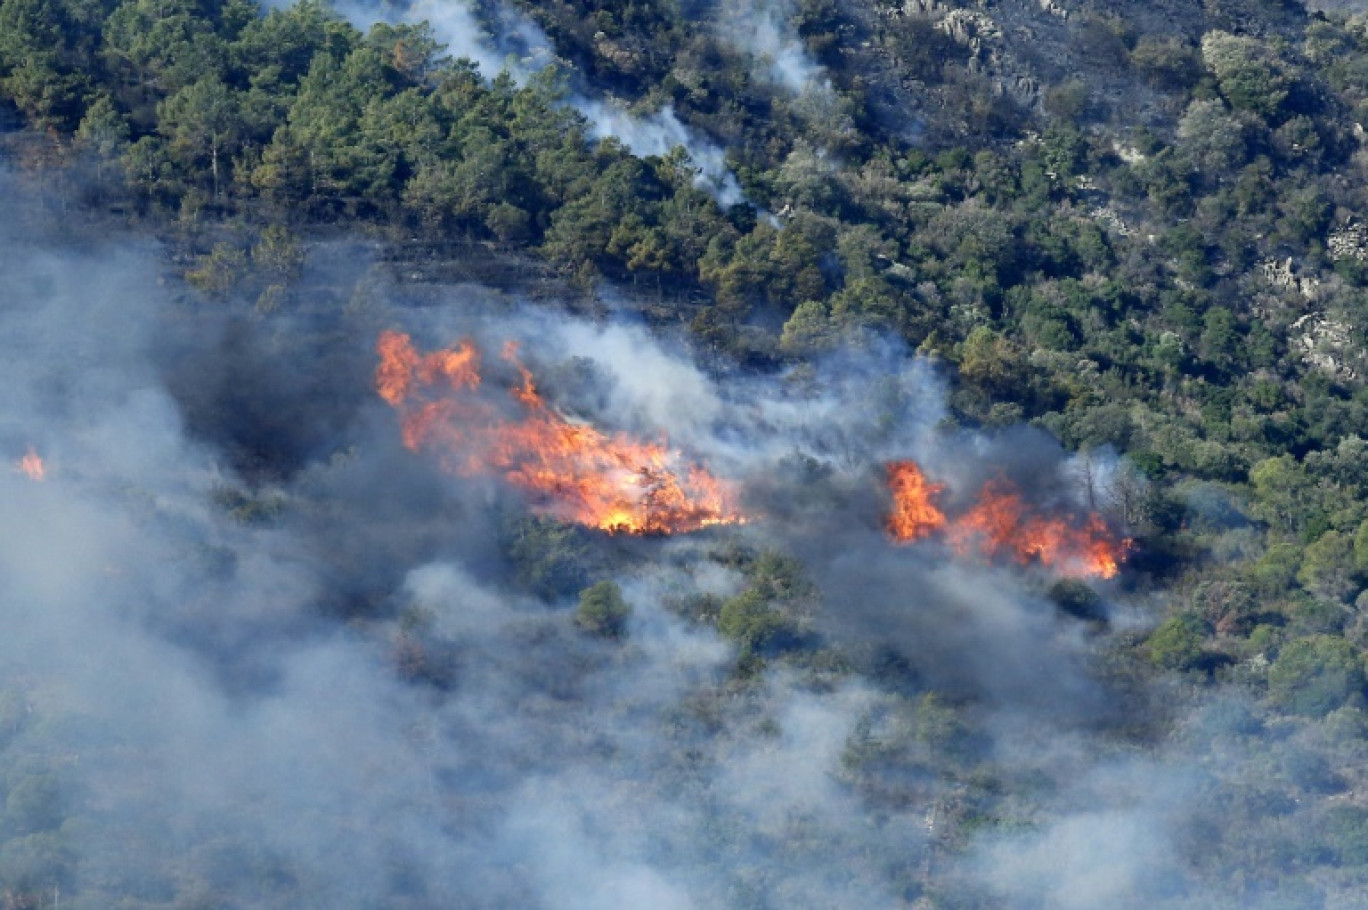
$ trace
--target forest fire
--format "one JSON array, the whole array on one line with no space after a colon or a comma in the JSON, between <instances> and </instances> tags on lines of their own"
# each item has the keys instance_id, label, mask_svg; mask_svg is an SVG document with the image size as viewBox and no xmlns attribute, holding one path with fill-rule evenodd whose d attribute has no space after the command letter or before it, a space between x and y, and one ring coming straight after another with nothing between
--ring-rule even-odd
<instances>
[{"instance_id":1,"label":"forest fire","mask_svg":"<svg viewBox=\"0 0 1368 910\"><path fill-rule=\"evenodd\" d=\"M15 469L32 481L43 481L46 477L46 466L34 448L29 448L26 454L15 462Z\"/></svg>"},{"instance_id":2,"label":"forest fire","mask_svg":"<svg viewBox=\"0 0 1368 910\"><path fill-rule=\"evenodd\" d=\"M932 499L944 490L944 485L929 483L918 465L911 461L895 461L886 465L889 486L893 496L893 508L887 519L886 525L891 537L900 542L908 542L925 538L945 527L946 515L932 503Z\"/></svg>"},{"instance_id":3,"label":"forest fire","mask_svg":"<svg viewBox=\"0 0 1368 910\"><path fill-rule=\"evenodd\" d=\"M1130 551L1131 542L1114 534L1100 515L1090 515L1079 525L1064 517L1037 514L1007 479L996 479L985 484L968 511L949 519L933 501L945 486L928 482L918 465L911 461L895 461L887 466L889 487L894 501L886 526L891 537L899 543L909 543L941 533L953 551L962 556L978 554L991 558L1007 557L1021 564L1039 564L1069 577L1114 577Z\"/></svg>"},{"instance_id":4,"label":"forest fire","mask_svg":"<svg viewBox=\"0 0 1368 910\"><path fill-rule=\"evenodd\" d=\"M379 395L400 413L403 443L412 451L436 451L443 468L464 475L496 473L529 495L536 511L613 533L666 534L698 530L706 526L743 522L732 487L661 443L641 442L620 433L608 434L588 425L572 423L545 403L529 370L518 360L516 344L506 344L501 356L517 370L522 381L507 394L517 403L518 416L510 416L493 394L480 394L480 352L469 339L450 349L421 355L406 334L387 330L379 337L376 385Z\"/></svg>"}]
</instances>

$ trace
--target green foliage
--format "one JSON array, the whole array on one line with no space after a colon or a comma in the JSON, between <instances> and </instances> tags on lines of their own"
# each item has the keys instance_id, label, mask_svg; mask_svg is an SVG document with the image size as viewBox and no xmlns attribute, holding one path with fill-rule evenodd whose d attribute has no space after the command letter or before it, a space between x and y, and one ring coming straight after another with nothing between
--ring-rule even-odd
<instances>
[{"instance_id":1,"label":"green foliage","mask_svg":"<svg viewBox=\"0 0 1368 910\"><path fill-rule=\"evenodd\" d=\"M541 517L524 517L511 522L504 535L505 549L514 564L518 581L523 587L542 598L552 600L584 589L587 581L589 549L584 530L576 526Z\"/></svg>"},{"instance_id":2,"label":"green foliage","mask_svg":"<svg viewBox=\"0 0 1368 910\"><path fill-rule=\"evenodd\" d=\"M201 257L197 266L186 273L186 278L189 283L208 296L218 299L226 298L246 274L247 256L242 250L229 243L219 243L205 256Z\"/></svg>"},{"instance_id":3,"label":"green foliage","mask_svg":"<svg viewBox=\"0 0 1368 910\"><path fill-rule=\"evenodd\" d=\"M126 118L107 95L99 95L88 108L73 136L77 145L86 149L102 159L115 160L125 147L130 137L130 129Z\"/></svg>"},{"instance_id":4,"label":"green foliage","mask_svg":"<svg viewBox=\"0 0 1368 910\"><path fill-rule=\"evenodd\" d=\"M1145 35L1140 37L1130 52L1130 62L1148 83L1162 90L1176 92L1191 89L1202 76L1202 59L1196 48L1186 44L1178 38Z\"/></svg>"},{"instance_id":5,"label":"green foliage","mask_svg":"<svg viewBox=\"0 0 1368 910\"><path fill-rule=\"evenodd\" d=\"M1328 530L1305 548L1297 579L1312 592L1334 600L1344 600L1356 593L1359 587L1354 578L1354 540L1347 535L1335 530Z\"/></svg>"},{"instance_id":6,"label":"green foliage","mask_svg":"<svg viewBox=\"0 0 1368 910\"><path fill-rule=\"evenodd\" d=\"M625 636L627 623L633 609L625 600L618 585L611 581L602 581L580 592L579 601L575 616L575 624L586 633L605 638L621 638Z\"/></svg>"},{"instance_id":7,"label":"green foliage","mask_svg":"<svg viewBox=\"0 0 1368 910\"><path fill-rule=\"evenodd\" d=\"M724 602L718 618L718 629L726 637L737 643L743 652L761 652L780 643L790 630L781 612L770 605L770 600L763 591L753 588Z\"/></svg>"},{"instance_id":8,"label":"green foliage","mask_svg":"<svg viewBox=\"0 0 1368 910\"><path fill-rule=\"evenodd\" d=\"M987 327L978 327L971 332L962 345L959 358L959 370L961 378L995 396L1007 397L1020 388L1026 376L1026 367L1021 353L1012 342Z\"/></svg>"},{"instance_id":9,"label":"green foliage","mask_svg":"<svg viewBox=\"0 0 1368 910\"><path fill-rule=\"evenodd\" d=\"M1168 618L1155 629L1146 640L1150 660L1158 667L1170 670L1191 670L1199 667L1203 657L1203 642L1206 630L1199 617L1189 614L1180 614Z\"/></svg>"},{"instance_id":10,"label":"green foliage","mask_svg":"<svg viewBox=\"0 0 1368 910\"><path fill-rule=\"evenodd\" d=\"M1260 462L1252 467L1249 474L1256 498L1256 514L1276 529L1289 533L1297 532L1306 524L1309 506L1314 506L1316 499L1314 485L1294 456L1280 455Z\"/></svg>"},{"instance_id":11,"label":"green foliage","mask_svg":"<svg viewBox=\"0 0 1368 910\"><path fill-rule=\"evenodd\" d=\"M1106 613L1102 599L1095 591L1084 582L1076 579L1062 579L1052 584L1048 592L1049 599L1064 612L1077 618L1092 621L1106 620Z\"/></svg>"},{"instance_id":12,"label":"green foliage","mask_svg":"<svg viewBox=\"0 0 1368 910\"><path fill-rule=\"evenodd\" d=\"M193 172L207 160L212 181L213 195L218 196L222 178L221 167L224 160L233 153L240 128L240 118L234 93L217 76L207 76L183 88L163 101L158 108L159 128L169 140L169 149L187 173Z\"/></svg>"},{"instance_id":13,"label":"green foliage","mask_svg":"<svg viewBox=\"0 0 1368 910\"><path fill-rule=\"evenodd\" d=\"M293 279L304 263L304 252L297 236L284 226L279 224L273 224L265 227L251 250L251 258L254 265L276 280L286 281Z\"/></svg>"},{"instance_id":14,"label":"green foliage","mask_svg":"<svg viewBox=\"0 0 1368 910\"><path fill-rule=\"evenodd\" d=\"M1293 585L1302 562L1302 549L1295 544L1284 542L1270 545L1265 552L1249 569L1249 575L1254 588L1264 597L1273 598L1285 593Z\"/></svg>"},{"instance_id":15,"label":"green foliage","mask_svg":"<svg viewBox=\"0 0 1368 910\"><path fill-rule=\"evenodd\" d=\"M1277 114L1290 92L1292 79L1286 67L1266 43L1247 36L1239 36L1220 31L1212 31L1203 36L1201 50L1204 63L1215 76L1222 93L1235 107L1251 111L1264 117L1271 117Z\"/></svg>"},{"instance_id":16,"label":"green foliage","mask_svg":"<svg viewBox=\"0 0 1368 910\"><path fill-rule=\"evenodd\" d=\"M1328 635L1317 635L1292 641L1282 647L1268 675L1269 694L1274 703L1291 713L1316 716L1322 716L1349 702L1361 700L1364 686L1364 669L1361 655L1353 645L1341 638Z\"/></svg>"},{"instance_id":17,"label":"green foliage","mask_svg":"<svg viewBox=\"0 0 1368 910\"><path fill-rule=\"evenodd\" d=\"M722 603L717 619L719 633L739 645L743 662L765 655L777 653L798 643L802 633L802 619L808 602L815 594L813 587L803 576L803 567L797 560L774 551L765 551L754 555L742 554L742 566L748 581L747 589Z\"/></svg>"},{"instance_id":18,"label":"green foliage","mask_svg":"<svg viewBox=\"0 0 1368 910\"><path fill-rule=\"evenodd\" d=\"M252 305L261 316L292 303L315 225L336 225L543 261L582 290L608 284L659 321L687 325L712 356L786 367L877 334L903 340L940 359L951 375L950 422L988 428L1032 420L1078 451L1113 448L1127 456L1097 489L1099 507L1140 540L1115 597L1144 592L1185 605L1140 641L1117 629L1115 663L1188 673L1184 686L1223 685L1268 695L1259 716L1222 729L1232 739L1276 730L1277 745L1257 768L1223 753L1209 767L1224 812L1209 849L1240 855L1229 903L1314 904L1316 896L1271 882L1277 864L1322 884L1331 864L1368 866L1362 811L1316 804L1361 752L1368 530L1368 395L1363 389L1364 264L1332 243L1365 206L1363 169L1352 134L1368 112L1368 26L1358 17L1254 0L1206 0L1155 33L1145 14L1084 4L1048 26L1070 65L1039 68L1012 55L1013 30L963 43L939 17L812 0L795 6L792 20L831 85L795 98L677 5L660 1L523 4L577 72L548 67L522 85L443 58L427 27L380 24L363 33L316 0L264 12L238 0L5 0L0 5L0 99L44 137L15 153L26 170L73 161L79 197L134 214L175 245L190 285L222 306ZM1038 812L1005 804L1035 790L971 770L974 707L923 693L881 692L894 706L870 713L847 745L849 780L876 804L924 807L940 791L937 849L969 847L968 832ZM812 670L814 590L792 558L751 552L727 564L746 578L738 595L686 597L679 610L736 643L745 672L782 660ZM588 634L620 639L631 614L606 565L592 534L539 517L510 522L501 539L518 586L549 601L578 602L574 622ZM720 142L754 205L725 210L697 185L686 153L636 157L615 139L598 141L567 101L571 88L600 87L645 112L669 103L684 123ZM38 773L7 778L0 880L12 902L71 879L73 864L60 836L70 797ZM1107 615L1098 594L1082 582L1058 581L1046 595L1063 613L1093 621ZM282 503L225 487L215 501L246 525L273 521ZM28 716L9 689L0 694L0 747L24 735ZM1330 364L1310 342L1322 318L1348 327L1350 338ZM971 895L946 897L909 871L904 899L990 906ZM1036 81L1013 87L989 61L1016 59ZM1001 15L1050 16L1024 6Z\"/></svg>"}]
</instances>

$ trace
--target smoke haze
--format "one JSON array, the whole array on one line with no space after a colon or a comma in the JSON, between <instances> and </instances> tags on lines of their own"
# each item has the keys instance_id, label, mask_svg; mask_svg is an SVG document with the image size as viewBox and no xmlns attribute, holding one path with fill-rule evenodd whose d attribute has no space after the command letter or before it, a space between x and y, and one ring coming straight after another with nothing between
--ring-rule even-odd
<instances>
[{"instance_id":1,"label":"smoke haze","mask_svg":"<svg viewBox=\"0 0 1368 910\"><path fill-rule=\"evenodd\" d=\"M797 96L810 91L830 93L830 85L821 66L812 60L792 24L795 9L787 0L758 0L753 2L721 6L718 11L717 33L722 40L742 50L751 56L761 77Z\"/></svg>"},{"instance_id":2,"label":"smoke haze","mask_svg":"<svg viewBox=\"0 0 1368 910\"><path fill-rule=\"evenodd\" d=\"M1192 740L1140 750L1125 734L1170 693L1134 689L1106 668L1109 628L1063 614L1045 594L1050 577L1034 569L953 559L937 546L893 547L882 532L881 461L911 455L957 487L1003 471L1043 504L1081 500L1075 475L1052 440L1027 429L988 437L943 428L943 388L931 369L893 346L834 356L811 374L719 380L688 360L684 346L620 317L599 325L551 312L485 306L478 288L451 289L446 305L410 309L397 289L371 308L305 307L258 319L247 302L205 303L176 283L156 245L82 237L8 182L0 252L7 288L0 316L0 444L8 465L33 447L48 467L44 481L0 469L0 727L7 829L0 878L8 889L82 894L88 906L397 907L900 907L935 897L944 907L1213 907L1225 904L1202 886L1188 861L1221 800L1206 750L1238 770L1260 759L1259 737L1234 704L1184 721ZM612 429L659 433L745 487L755 521L743 528L668 539L623 539L546 527L496 478L452 478L401 446L394 417L370 389L375 334L397 326L435 346L469 335L491 345L516 338L558 409ZM738 665L738 646L699 616L766 584L807 657L789 656L779 638L756 648L771 663ZM573 621L576 591L613 579L632 608L622 639L588 636ZM945 844L936 818L1006 789L1022 801L967 843ZM1283 894L1252 895L1243 906L1289 906Z\"/></svg>"}]
</instances>

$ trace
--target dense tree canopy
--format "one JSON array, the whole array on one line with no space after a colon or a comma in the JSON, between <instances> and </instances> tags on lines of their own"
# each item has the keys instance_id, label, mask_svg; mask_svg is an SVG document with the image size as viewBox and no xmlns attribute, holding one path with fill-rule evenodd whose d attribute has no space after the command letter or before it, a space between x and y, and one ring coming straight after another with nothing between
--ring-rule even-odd
<instances>
[{"instance_id":1,"label":"dense tree canopy","mask_svg":"<svg viewBox=\"0 0 1368 910\"><path fill-rule=\"evenodd\" d=\"M719 28L694 27L692 5L666 0L518 3L554 44L556 56L542 70L498 75L449 57L426 24L376 24L363 32L319 0L265 9L248 0L0 0L0 99L26 131L6 135L5 151L21 168L40 170L76 203L128 220L164 239L197 300L248 300L261 318L287 311L312 239L341 224L396 244L462 244L552 277L581 302L619 294L650 318L687 327L697 351L710 365L775 371L885 338L934 361L950 380L948 424L989 430L1031 421L1086 458L1124 457L1099 496L1135 539L1134 574L1126 581L1149 621L1113 656L1117 675L1159 676L1186 688L1239 686L1269 726L1295 730L1331 754L1360 741L1368 641L1368 17L1307 11L1294 4L1179 4L1186 12L1159 24L1143 4L1024 4L1039 34L1051 35L1066 63L1013 44L1029 17L1013 4L983 6L1013 28L987 27L965 4L794 3L786 19L813 74L799 89L785 83ZM1253 817L1218 846L1255 891L1267 854L1286 858L1287 880L1335 861L1368 868L1368 821L1348 800L1277 812L1246 807L1334 787L1297 761L1293 733L1279 734L1279 793L1257 790L1241 767L1210 784ZM827 658L809 620L815 594L791 557L745 552L730 561L744 582L736 595L680 605L680 613L714 628L738 653L738 677L754 676L768 661L809 671ZM849 743L843 760L853 788L872 787L873 767L955 781L961 827L1034 823L988 773L956 767L968 736L934 696L908 702L884 732ZM499 541L530 597L579 600L574 620L593 646L627 648L630 611L620 587L601 581L581 532L547 519L515 521ZM60 878L65 807L51 769L15 767L0 786L0 907L34 907L30 888ZM575 97L608 92L639 113L669 110L724 148L747 201L725 206L682 146L664 155L634 155L626 136L598 138ZM1317 848L1297 853L1276 820L1296 811L1316 812ZM1082 621L1096 621L1097 603L1078 590L1055 591L1054 604ZM0 749L14 709L0 687Z\"/></svg>"}]
</instances>

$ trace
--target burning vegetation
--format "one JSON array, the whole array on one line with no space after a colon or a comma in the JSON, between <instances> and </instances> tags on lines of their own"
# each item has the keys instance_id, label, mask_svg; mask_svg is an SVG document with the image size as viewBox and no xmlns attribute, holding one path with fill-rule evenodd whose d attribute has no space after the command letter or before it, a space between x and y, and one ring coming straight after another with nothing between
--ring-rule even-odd
<instances>
[{"instance_id":1,"label":"burning vegetation","mask_svg":"<svg viewBox=\"0 0 1368 910\"><path fill-rule=\"evenodd\" d=\"M887 531L898 542L910 542L926 538L945 527L946 515L931 501L946 488L941 484L933 484L928 481L918 465L913 460L893 461L886 465L889 486L893 499L893 507L886 521Z\"/></svg>"},{"instance_id":2,"label":"burning vegetation","mask_svg":"<svg viewBox=\"0 0 1368 910\"><path fill-rule=\"evenodd\" d=\"M501 401L498 393L481 390L480 350L468 339L449 349L420 354L407 334L386 330L378 340L377 392L400 413L403 443L412 451L435 451L443 468L462 475L497 474L528 495L535 511L613 533L670 534L744 521L732 487L663 442L642 442L622 433L609 433L566 419L543 400L532 374L518 359L516 343L506 344L500 356L519 372L520 383L506 392L511 401Z\"/></svg>"},{"instance_id":3,"label":"burning vegetation","mask_svg":"<svg viewBox=\"0 0 1368 910\"><path fill-rule=\"evenodd\" d=\"M929 482L915 461L903 460L885 465L893 504L885 525L890 535L897 543L911 543L940 534L957 556L979 555L992 559L1005 557L1021 564L1040 564L1064 576L1114 578L1129 552L1132 542L1115 534L1100 515L1091 514L1077 521L1074 516L1041 515L1010 482L1000 477L983 485L968 510L949 518L935 502L946 485Z\"/></svg>"},{"instance_id":4,"label":"burning vegetation","mask_svg":"<svg viewBox=\"0 0 1368 910\"><path fill-rule=\"evenodd\" d=\"M385 330L377 342L376 392L400 414L402 441L410 451L435 453L443 469L465 476L498 475L525 493L537 512L613 533L670 534L693 531L712 525L743 523L736 488L661 442L644 441L568 419L544 401L531 371L519 360L516 342L505 343L499 357L516 371L518 379L507 387L492 389L483 384L481 351L470 338L443 350L421 353L406 333ZM915 461L899 459L884 466L893 502L884 527L898 544L940 538L960 557L1007 558L1024 565L1036 563L1068 577L1114 577L1127 554L1131 543L1115 534L1099 515L1045 515L1004 478L985 483L967 509L950 516L938 502L947 485L929 480Z\"/></svg>"}]
</instances>

